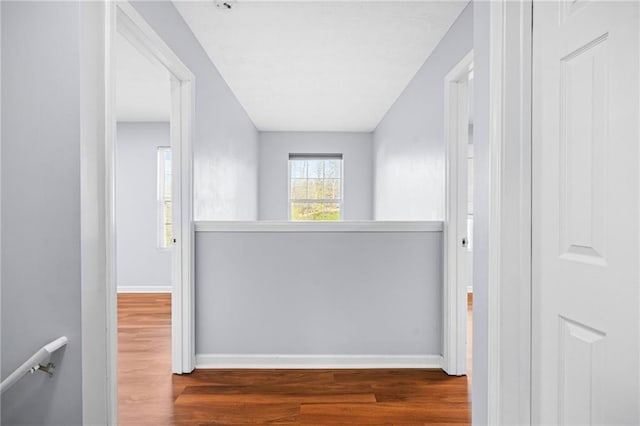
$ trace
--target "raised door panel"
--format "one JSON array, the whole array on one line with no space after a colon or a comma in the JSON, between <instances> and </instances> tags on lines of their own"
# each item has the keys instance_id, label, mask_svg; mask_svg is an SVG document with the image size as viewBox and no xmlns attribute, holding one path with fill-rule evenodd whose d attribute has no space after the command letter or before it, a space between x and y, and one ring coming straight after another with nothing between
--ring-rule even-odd
<instances>
[{"instance_id":1,"label":"raised door panel","mask_svg":"<svg viewBox=\"0 0 640 426\"><path fill-rule=\"evenodd\" d=\"M559 329L558 362L559 366L558 383L559 408L558 415L558 425L583 425L600 424L603 420L600 416L602 412L600 407L603 400L598 393L602 390L597 386L600 377L604 372L604 358L603 345L606 334L571 319L559 317Z\"/></svg>"},{"instance_id":2,"label":"raised door panel","mask_svg":"<svg viewBox=\"0 0 640 426\"><path fill-rule=\"evenodd\" d=\"M559 175L560 197L560 253L565 259L582 261L604 265L604 242L606 167L607 114L605 110L608 103L607 80L608 69L607 54L607 33L560 59L560 162Z\"/></svg>"}]
</instances>

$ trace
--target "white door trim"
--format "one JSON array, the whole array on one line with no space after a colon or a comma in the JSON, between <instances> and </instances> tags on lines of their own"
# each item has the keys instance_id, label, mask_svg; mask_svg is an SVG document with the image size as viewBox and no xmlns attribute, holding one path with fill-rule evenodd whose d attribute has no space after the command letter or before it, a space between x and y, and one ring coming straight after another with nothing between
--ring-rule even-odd
<instances>
[{"instance_id":1,"label":"white door trim","mask_svg":"<svg viewBox=\"0 0 640 426\"><path fill-rule=\"evenodd\" d=\"M467 208L467 176L468 114L468 78L469 68L473 61L473 51L471 51L445 76L445 103L444 107L445 117L445 162L446 176L445 193L446 201L443 246L443 257L444 261L443 276L445 285L443 295L443 370L451 375L466 375L467 301L467 282L462 279L462 272L467 271L468 265L465 259L460 259L460 250L467 250L462 247L462 238L468 238L466 226ZM465 210L462 215L460 209Z\"/></svg>"},{"instance_id":2,"label":"white door trim","mask_svg":"<svg viewBox=\"0 0 640 426\"><path fill-rule=\"evenodd\" d=\"M182 250L180 274L182 278L180 285L173 289L173 309L174 315L173 370L178 373L192 371L195 365L193 287L192 174L191 144L195 77L129 3L123 2L81 2L80 7L80 69L81 89L80 93L81 117L80 139L81 167L81 215L82 289L81 293L83 424L117 425L117 300L115 274L115 236L114 213L115 153L113 139L115 135L115 77L113 44L116 31L128 31L127 38L154 60L165 66L179 83L179 89L172 92L172 103L180 106L172 109L172 122L179 123L178 131L172 130L172 146L179 146L181 203L178 240Z\"/></svg>"},{"instance_id":3,"label":"white door trim","mask_svg":"<svg viewBox=\"0 0 640 426\"><path fill-rule=\"evenodd\" d=\"M80 82L80 151L81 173L80 177L81 241L81 306L82 338L81 343L82 361L82 424L115 424L117 420L116 414L115 359L109 355L116 342L111 339L111 327L116 326L109 322L110 315L108 308L112 303L109 299L116 296L107 292L106 252L107 248L106 229L106 197L107 191L105 178L106 108L106 65L109 40L106 36L111 16L107 3L93 2L81 2L80 7Z\"/></svg>"},{"instance_id":4,"label":"white door trim","mask_svg":"<svg viewBox=\"0 0 640 426\"><path fill-rule=\"evenodd\" d=\"M193 270L192 178L192 116L194 97L194 76L169 47L134 8L127 2L118 2L113 4L115 9L115 22L111 25L110 34L112 38L116 31L123 36L148 58L166 68L171 73L171 145L173 153L173 166L179 175L172 188L174 224L173 235L175 240L172 269L174 275L172 295L172 371L179 374L191 372L195 367L195 352ZM108 112L111 143L107 142L107 177L109 184L108 201L109 225L106 229L110 246L107 260L110 271L115 277L115 248L114 193L114 148L113 144L115 117L114 102L107 102L110 107ZM108 290L111 294L116 292L115 279L109 279ZM115 84L111 78L107 97L114 97ZM112 306L110 310L112 324L117 322L116 306ZM110 65L113 74L113 60Z\"/></svg>"},{"instance_id":5,"label":"white door trim","mask_svg":"<svg viewBox=\"0 0 640 426\"><path fill-rule=\"evenodd\" d=\"M488 254L489 262L487 290L488 382L488 424L530 424L531 364L531 128L532 0L520 0L511 2L490 2L489 66L490 80L489 119L490 195L489 199Z\"/></svg>"}]
</instances>

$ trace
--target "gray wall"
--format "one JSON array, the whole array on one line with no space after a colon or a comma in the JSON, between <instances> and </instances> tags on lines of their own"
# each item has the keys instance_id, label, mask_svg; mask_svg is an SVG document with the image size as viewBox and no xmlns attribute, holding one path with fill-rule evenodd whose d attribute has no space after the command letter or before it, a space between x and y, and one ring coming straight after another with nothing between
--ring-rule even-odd
<instances>
[{"instance_id":1,"label":"gray wall","mask_svg":"<svg viewBox=\"0 0 640 426\"><path fill-rule=\"evenodd\" d=\"M194 219L199 220L257 220L258 132L242 107L172 3L168 1L134 1L133 5L183 62L196 76L195 91L194 178Z\"/></svg>"},{"instance_id":2,"label":"gray wall","mask_svg":"<svg viewBox=\"0 0 640 426\"><path fill-rule=\"evenodd\" d=\"M196 232L196 354L381 355L440 355L442 328L442 232L436 232L305 232L258 233L244 232Z\"/></svg>"},{"instance_id":3,"label":"gray wall","mask_svg":"<svg viewBox=\"0 0 640 426\"><path fill-rule=\"evenodd\" d=\"M474 293L473 310L473 349L472 416L473 424L487 425L488 365L488 298L487 294L488 282L488 241L489 195L490 173L489 144L489 6L488 2L475 1L473 17L474 31L474 224L474 278L473 289Z\"/></svg>"},{"instance_id":4,"label":"gray wall","mask_svg":"<svg viewBox=\"0 0 640 426\"><path fill-rule=\"evenodd\" d=\"M81 335L80 167L80 73L79 4L72 2L3 2L1 6L2 111L2 165L1 169L2 227L1 375L3 379L43 345L62 335L69 337L69 345L52 360L58 365L52 379L41 373L27 376L2 396L2 425L80 425L82 420Z\"/></svg>"},{"instance_id":5,"label":"gray wall","mask_svg":"<svg viewBox=\"0 0 640 426\"><path fill-rule=\"evenodd\" d=\"M473 47L473 8L470 3L463 11L378 126L374 133L375 194L374 216L376 220L443 220L445 203L444 77Z\"/></svg>"},{"instance_id":6,"label":"gray wall","mask_svg":"<svg viewBox=\"0 0 640 426\"><path fill-rule=\"evenodd\" d=\"M372 158L373 146L373 135L368 133L318 132L260 132L259 147L259 220L288 220L288 157L290 153L343 153L344 193L343 198L344 220L372 220L373 192L373 162Z\"/></svg>"},{"instance_id":7,"label":"gray wall","mask_svg":"<svg viewBox=\"0 0 640 426\"><path fill-rule=\"evenodd\" d=\"M117 279L118 291L135 288L141 290L145 287L169 287L171 283L171 250L158 248L157 195L157 148L170 146L170 132L169 123L129 123L118 123L116 146L116 219L117 245Z\"/></svg>"}]
</instances>

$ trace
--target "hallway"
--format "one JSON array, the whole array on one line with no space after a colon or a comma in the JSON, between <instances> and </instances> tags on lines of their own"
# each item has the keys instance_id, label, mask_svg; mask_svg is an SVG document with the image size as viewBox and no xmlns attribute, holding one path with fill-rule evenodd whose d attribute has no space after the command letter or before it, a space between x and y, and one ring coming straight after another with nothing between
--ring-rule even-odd
<instances>
[{"instance_id":1,"label":"hallway","mask_svg":"<svg viewBox=\"0 0 640 426\"><path fill-rule=\"evenodd\" d=\"M119 425L182 425L274 423L283 424L470 424L470 397L466 377L451 377L438 370L415 369L379 370L200 370L188 375L171 375L170 352L170 316L171 302L169 294L118 294L118 383Z\"/></svg>"}]
</instances>

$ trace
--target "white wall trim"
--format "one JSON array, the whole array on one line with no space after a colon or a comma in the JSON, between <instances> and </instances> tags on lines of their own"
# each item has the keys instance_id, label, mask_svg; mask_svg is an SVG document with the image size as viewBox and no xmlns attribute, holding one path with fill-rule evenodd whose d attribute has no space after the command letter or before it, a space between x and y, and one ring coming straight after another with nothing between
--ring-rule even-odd
<instances>
[{"instance_id":1,"label":"white wall trim","mask_svg":"<svg viewBox=\"0 0 640 426\"><path fill-rule=\"evenodd\" d=\"M532 0L521 0L510 2L490 2L490 85L489 118L490 195L488 256L489 260L487 289L488 301L487 347L488 351L488 414L487 423L493 425L530 424L531 396L531 132Z\"/></svg>"},{"instance_id":2,"label":"white wall trim","mask_svg":"<svg viewBox=\"0 0 640 426\"><path fill-rule=\"evenodd\" d=\"M80 7L80 123L80 141L81 277L81 334L82 372L82 424L111 425L117 423L116 399L116 384L117 380L115 358L109 355L116 349L116 323L112 322L115 294L108 291L110 272L107 267L107 257L111 246L107 236L108 230L107 174L105 156L109 142L107 92L110 75L110 28L113 17L111 8L106 2L81 2Z\"/></svg>"},{"instance_id":3,"label":"white wall trim","mask_svg":"<svg viewBox=\"0 0 640 426\"><path fill-rule=\"evenodd\" d=\"M445 77L444 82L445 95L444 116L445 141L446 147L445 168L446 172L445 185L445 225L443 245L443 278L444 282L443 301L443 369L450 375L466 375L467 298L465 273L469 265L464 256L466 248L462 246L462 238L468 238L466 227L468 203L467 176L467 153L469 124L468 101L469 97L468 86L468 73L473 60L473 51L470 51L457 63Z\"/></svg>"},{"instance_id":4,"label":"white wall trim","mask_svg":"<svg viewBox=\"0 0 640 426\"><path fill-rule=\"evenodd\" d=\"M234 354L196 354L196 369L214 369L227 368L250 369L270 368L281 369L334 369L349 368L362 369L385 368L430 368L437 369L442 367L442 357L438 355L291 355L263 354L254 355Z\"/></svg>"},{"instance_id":5,"label":"white wall trim","mask_svg":"<svg viewBox=\"0 0 640 426\"><path fill-rule=\"evenodd\" d=\"M117 292L120 293L172 293L172 285L165 286L161 286L151 285L148 286L144 285L132 285L134 286L126 285L122 285L117 287Z\"/></svg>"},{"instance_id":6,"label":"white wall trim","mask_svg":"<svg viewBox=\"0 0 640 426\"><path fill-rule=\"evenodd\" d=\"M490 166L488 232L488 276L487 283L488 307L487 344L488 357L487 374L488 402L487 418L488 424L495 425L500 424L502 404L500 369L501 355L501 300L500 296L501 278L501 205L502 185L503 113L503 83L505 22L504 21L504 3L490 3L490 30L489 41L490 47L489 64L490 68L489 121L489 156Z\"/></svg>"},{"instance_id":7,"label":"white wall trim","mask_svg":"<svg viewBox=\"0 0 640 426\"><path fill-rule=\"evenodd\" d=\"M116 12L118 23L118 31L149 60L159 65L168 69L178 80L185 81L192 81L196 78L189 69L167 45L164 41L143 18L131 4L123 0L117 3L117 8Z\"/></svg>"},{"instance_id":8,"label":"white wall trim","mask_svg":"<svg viewBox=\"0 0 640 426\"><path fill-rule=\"evenodd\" d=\"M195 232L441 232L443 228L443 222L437 221L354 221L301 222L273 221L201 221L195 223Z\"/></svg>"}]
</instances>

